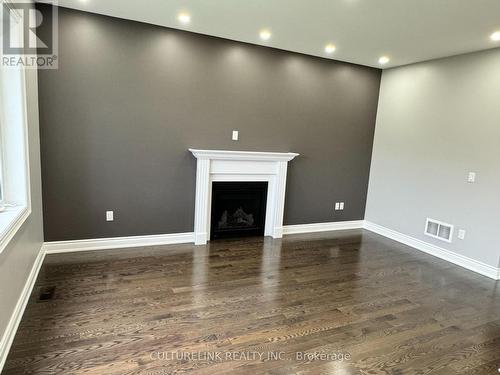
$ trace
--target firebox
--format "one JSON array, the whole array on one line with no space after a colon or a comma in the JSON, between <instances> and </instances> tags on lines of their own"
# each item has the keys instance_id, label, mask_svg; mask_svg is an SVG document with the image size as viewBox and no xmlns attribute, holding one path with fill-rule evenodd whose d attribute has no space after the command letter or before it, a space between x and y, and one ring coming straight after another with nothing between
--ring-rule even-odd
<instances>
[{"instance_id":1,"label":"firebox","mask_svg":"<svg viewBox=\"0 0 500 375\"><path fill-rule=\"evenodd\" d=\"M245 236L257 236L264 235L268 182L213 182L212 187L211 228L211 239Z\"/></svg>"}]
</instances>

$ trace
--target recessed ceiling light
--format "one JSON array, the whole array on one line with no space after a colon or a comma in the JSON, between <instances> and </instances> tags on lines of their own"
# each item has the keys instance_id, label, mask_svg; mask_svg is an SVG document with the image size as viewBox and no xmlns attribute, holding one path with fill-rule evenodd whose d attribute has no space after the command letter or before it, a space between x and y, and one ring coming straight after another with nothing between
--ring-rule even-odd
<instances>
[{"instance_id":1,"label":"recessed ceiling light","mask_svg":"<svg viewBox=\"0 0 500 375\"><path fill-rule=\"evenodd\" d=\"M497 31L490 35L491 40L496 41L500 41L500 31Z\"/></svg>"},{"instance_id":2,"label":"recessed ceiling light","mask_svg":"<svg viewBox=\"0 0 500 375\"><path fill-rule=\"evenodd\" d=\"M185 12L180 12L182 13L179 13L177 18L179 22L183 24L187 24L190 23L191 19L191 18L190 14Z\"/></svg>"},{"instance_id":3,"label":"recessed ceiling light","mask_svg":"<svg viewBox=\"0 0 500 375\"><path fill-rule=\"evenodd\" d=\"M330 43L325 46L325 51L327 54L331 54L336 50L336 46L333 44Z\"/></svg>"},{"instance_id":4,"label":"recessed ceiling light","mask_svg":"<svg viewBox=\"0 0 500 375\"><path fill-rule=\"evenodd\" d=\"M378 62L382 65L387 64L390 60L390 58L386 56L383 56L379 58Z\"/></svg>"},{"instance_id":5,"label":"recessed ceiling light","mask_svg":"<svg viewBox=\"0 0 500 375\"><path fill-rule=\"evenodd\" d=\"M262 29L259 33L260 38L263 40L268 40L270 39L272 34L271 33L269 29Z\"/></svg>"}]
</instances>

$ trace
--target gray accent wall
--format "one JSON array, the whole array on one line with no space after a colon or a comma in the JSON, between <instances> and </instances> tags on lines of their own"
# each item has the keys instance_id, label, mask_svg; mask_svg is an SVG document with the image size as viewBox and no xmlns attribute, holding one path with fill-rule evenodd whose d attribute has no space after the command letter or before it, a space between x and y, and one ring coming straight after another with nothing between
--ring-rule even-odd
<instances>
[{"instance_id":1,"label":"gray accent wall","mask_svg":"<svg viewBox=\"0 0 500 375\"><path fill-rule=\"evenodd\" d=\"M387 70L383 72L371 170L366 219L372 222L495 267L500 267L500 248L498 241L500 218L500 48L488 51L421 63L404 67ZM455 234L451 244L423 235L427 216L455 225ZM466 182L470 171L477 172L477 181L474 185ZM466 236L463 241L457 238L458 229L466 229Z\"/></svg>"},{"instance_id":2,"label":"gray accent wall","mask_svg":"<svg viewBox=\"0 0 500 375\"><path fill-rule=\"evenodd\" d=\"M59 19L59 69L55 71L40 71L39 80L45 237L47 241L188 232L193 230L196 162L187 148L296 152L302 155L290 164L285 207L285 225L363 219L364 215L381 70L247 44L98 15L60 8ZM345 211L334 213L334 201L345 201ZM115 210L115 222L105 222L105 210ZM232 130L240 130L240 142L231 141Z\"/></svg>"}]
</instances>

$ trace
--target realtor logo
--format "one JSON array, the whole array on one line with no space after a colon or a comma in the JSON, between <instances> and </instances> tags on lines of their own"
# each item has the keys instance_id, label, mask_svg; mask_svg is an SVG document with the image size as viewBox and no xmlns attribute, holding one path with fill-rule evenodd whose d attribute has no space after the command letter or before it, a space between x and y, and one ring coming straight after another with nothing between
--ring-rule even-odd
<instances>
[{"instance_id":1,"label":"realtor logo","mask_svg":"<svg viewBox=\"0 0 500 375\"><path fill-rule=\"evenodd\" d=\"M58 51L58 23L57 4L52 3L42 5L43 9L43 14L34 2L25 0L2 0L1 17L2 22L1 35L2 42L1 61L3 67L19 67L45 69L57 69Z\"/></svg>"}]
</instances>

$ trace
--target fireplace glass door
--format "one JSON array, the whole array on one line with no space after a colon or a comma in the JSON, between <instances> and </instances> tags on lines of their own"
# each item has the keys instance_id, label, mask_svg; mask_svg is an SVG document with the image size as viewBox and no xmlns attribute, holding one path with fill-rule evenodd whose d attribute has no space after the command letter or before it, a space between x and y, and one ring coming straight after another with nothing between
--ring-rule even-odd
<instances>
[{"instance_id":1,"label":"fireplace glass door","mask_svg":"<svg viewBox=\"0 0 500 375\"><path fill-rule=\"evenodd\" d=\"M264 235L266 206L268 185L268 182L213 182L212 189L211 228L211 239L246 236L255 236Z\"/></svg>"}]
</instances>

